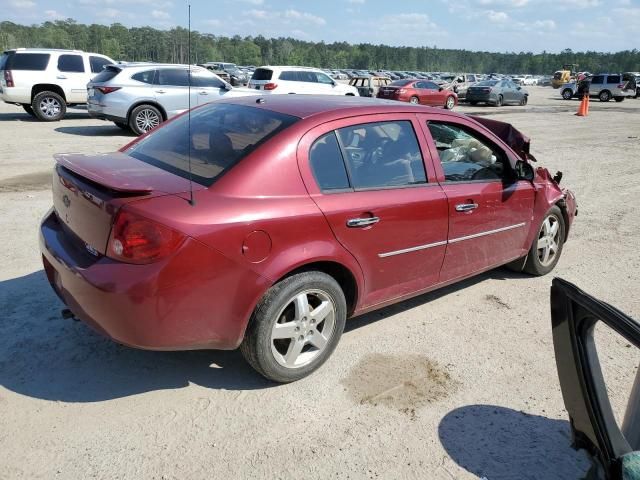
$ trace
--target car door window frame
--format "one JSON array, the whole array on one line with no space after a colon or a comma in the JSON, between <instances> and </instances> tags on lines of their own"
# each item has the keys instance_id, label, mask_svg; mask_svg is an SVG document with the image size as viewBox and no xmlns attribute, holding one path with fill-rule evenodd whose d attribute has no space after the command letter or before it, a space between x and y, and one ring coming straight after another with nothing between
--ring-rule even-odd
<instances>
[{"instance_id":1,"label":"car door window frame","mask_svg":"<svg viewBox=\"0 0 640 480\"><path fill-rule=\"evenodd\" d=\"M422 131L420 123L415 115L399 114L375 114L362 117L353 117L340 119L317 127L307 132L298 144L298 161L301 172L310 194L332 195L341 193L392 190L410 188L430 188L439 187L439 185L431 151ZM405 185L396 185L380 187L353 188L350 170L344 156L344 151L341 145L341 151L351 188L338 190L322 190L315 177L309 156L310 150L315 141L327 133L344 128L365 124L389 122L399 122L408 121L414 132L422 159L422 164L425 171L425 183ZM339 135L336 136L340 145Z\"/></svg>"},{"instance_id":2,"label":"car door window frame","mask_svg":"<svg viewBox=\"0 0 640 480\"><path fill-rule=\"evenodd\" d=\"M518 180L515 174L515 166L518 159L517 155L511 153L511 149L498 138L483 126L466 120L446 115L438 114L419 114L419 123L429 149L436 173L438 184L447 184L480 183L496 182L500 182L505 185L515 184ZM484 179L464 181L449 181L445 180L439 153L427 123L431 121L439 123L451 124L465 130L474 132L474 136L478 135L480 139L498 150L503 154L511 172L511 178L503 179Z\"/></svg>"}]
</instances>

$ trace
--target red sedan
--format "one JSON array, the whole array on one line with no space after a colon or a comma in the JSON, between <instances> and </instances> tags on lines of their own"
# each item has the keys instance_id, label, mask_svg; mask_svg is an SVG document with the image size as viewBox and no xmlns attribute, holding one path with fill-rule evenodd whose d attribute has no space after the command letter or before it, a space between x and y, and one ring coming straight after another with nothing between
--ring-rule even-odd
<instances>
[{"instance_id":1,"label":"red sedan","mask_svg":"<svg viewBox=\"0 0 640 480\"><path fill-rule=\"evenodd\" d=\"M378 98L402 101L417 104L442 107L449 110L453 109L458 103L458 98L455 92L443 88L431 81L425 80L417 80L405 79L395 81L385 87L380 88L377 95Z\"/></svg>"},{"instance_id":2,"label":"red sedan","mask_svg":"<svg viewBox=\"0 0 640 480\"><path fill-rule=\"evenodd\" d=\"M509 125L432 109L360 98L286 95L223 100L191 110L191 121L183 114L114 153L101 155L56 155L53 188L53 207L40 226L40 246L47 278L72 314L114 340L133 347L162 350L239 347L255 370L274 381L287 382L302 378L320 366L336 348L347 319L469 277L504 264L539 276L554 269L577 211L573 193L561 189L545 168L533 169L526 159L527 139Z\"/></svg>"}]
</instances>

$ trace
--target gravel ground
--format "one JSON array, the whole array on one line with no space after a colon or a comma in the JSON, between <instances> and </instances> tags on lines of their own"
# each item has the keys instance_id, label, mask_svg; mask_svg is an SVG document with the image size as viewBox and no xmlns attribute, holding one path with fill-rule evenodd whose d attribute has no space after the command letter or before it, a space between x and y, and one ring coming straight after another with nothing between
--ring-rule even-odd
<instances>
[{"instance_id":1,"label":"gravel ground","mask_svg":"<svg viewBox=\"0 0 640 480\"><path fill-rule=\"evenodd\" d=\"M60 319L61 305L45 281L37 246L37 224L51 204L49 188L52 154L59 152L101 152L114 150L132 138L111 124L91 119L78 108L65 121L49 124L35 122L16 106L0 104L0 244L7 246L0 271L0 478L110 478L306 478L579 479L590 466L584 454L570 449L570 435L556 374L549 315L550 275L536 279L498 269L459 284L350 321L338 349L326 365L311 377L285 387L274 385L257 376L236 352L209 351L164 353L130 350L102 338L82 324ZM574 117L578 101L566 102L551 88L533 87L528 107L458 107L457 111L481 113L513 124L534 139L532 149L541 164L564 173L563 183L576 191L580 210L556 273L635 317L640 319L640 218L635 210L640 192L640 100L592 104L588 118ZM640 357L607 332L597 337L605 353L605 375L617 410L621 411Z\"/></svg>"}]
</instances>

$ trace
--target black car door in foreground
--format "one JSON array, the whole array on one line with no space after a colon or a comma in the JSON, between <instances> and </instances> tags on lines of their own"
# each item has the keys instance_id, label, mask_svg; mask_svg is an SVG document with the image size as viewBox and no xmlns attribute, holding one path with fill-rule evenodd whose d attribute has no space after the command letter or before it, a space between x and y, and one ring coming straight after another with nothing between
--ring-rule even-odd
<instances>
[{"instance_id":1,"label":"black car door in foreground","mask_svg":"<svg viewBox=\"0 0 640 480\"><path fill-rule=\"evenodd\" d=\"M574 285L556 277L551 288L551 306L554 347L559 378L564 402L570 418L575 448L585 448L595 459L590 478L640 480L640 408L640 368L636 374L621 429L617 424L607 391L594 339L594 329L599 322L623 339L628 348L640 349L640 324L611 306L588 295Z\"/></svg>"}]
</instances>

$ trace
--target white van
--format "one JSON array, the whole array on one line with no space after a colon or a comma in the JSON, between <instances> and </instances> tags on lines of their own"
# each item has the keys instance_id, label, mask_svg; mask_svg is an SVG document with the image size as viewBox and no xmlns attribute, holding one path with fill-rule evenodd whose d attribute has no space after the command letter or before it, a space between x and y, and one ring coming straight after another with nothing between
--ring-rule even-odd
<instances>
[{"instance_id":1,"label":"white van","mask_svg":"<svg viewBox=\"0 0 640 480\"><path fill-rule=\"evenodd\" d=\"M263 93L282 94L313 94L338 95L359 96L357 88L338 82L319 69L307 67L283 66L264 66L255 70L248 84L248 88L259 90Z\"/></svg>"}]
</instances>

